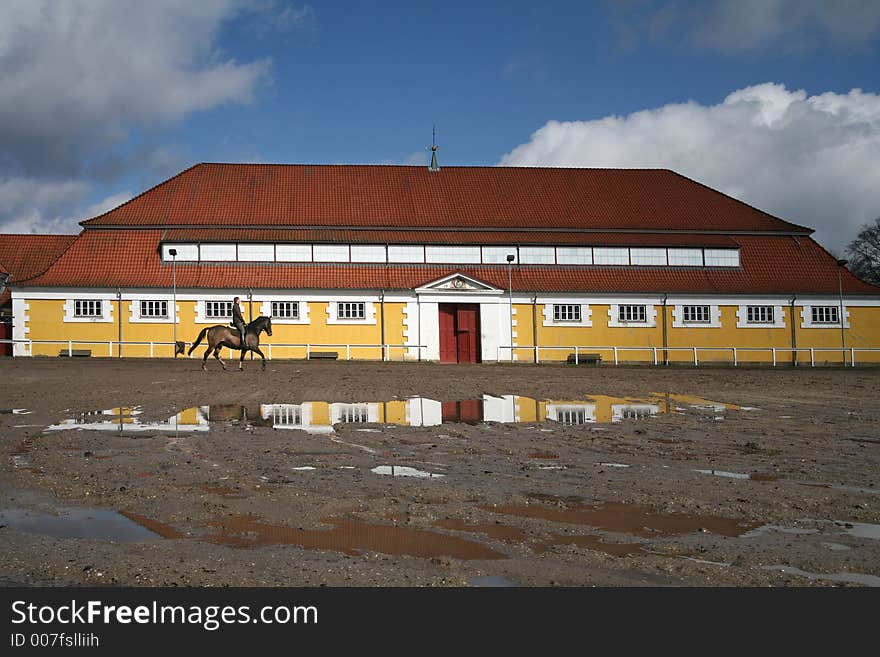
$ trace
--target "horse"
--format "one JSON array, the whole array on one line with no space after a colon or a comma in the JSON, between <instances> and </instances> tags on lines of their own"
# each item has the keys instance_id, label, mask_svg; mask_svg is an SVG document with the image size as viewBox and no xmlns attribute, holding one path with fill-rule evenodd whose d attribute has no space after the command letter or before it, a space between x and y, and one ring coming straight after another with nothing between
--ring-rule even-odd
<instances>
[{"instance_id":1,"label":"horse","mask_svg":"<svg viewBox=\"0 0 880 657\"><path fill-rule=\"evenodd\" d=\"M248 351L256 352L262 359L262 369L265 370L266 364L265 356L259 348L259 340L261 332L265 330L268 336L272 336L271 317L261 316L246 326L244 346L239 336L239 332L234 328L222 324L204 328L190 348L186 355L190 355L207 335L208 347L203 357L202 369L206 371L206 360L212 351L215 358L221 363L223 370L227 370L226 365L219 355L220 350L223 346L242 351L239 363L239 370L242 370L243 359Z\"/></svg>"}]
</instances>

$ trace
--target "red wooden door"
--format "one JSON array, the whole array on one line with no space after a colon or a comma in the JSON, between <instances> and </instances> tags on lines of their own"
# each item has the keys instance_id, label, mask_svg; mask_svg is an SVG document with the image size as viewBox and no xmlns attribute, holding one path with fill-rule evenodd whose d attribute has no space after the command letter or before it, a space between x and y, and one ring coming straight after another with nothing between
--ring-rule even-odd
<instances>
[{"instance_id":1,"label":"red wooden door","mask_svg":"<svg viewBox=\"0 0 880 657\"><path fill-rule=\"evenodd\" d=\"M462 304L457 307L456 335L457 339L457 361L461 363L475 363L479 361L479 322L478 306L474 304Z\"/></svg>"},{"instance_id":2,"label":"red wooden door","mask_svg":"<svg viewBox=\"0 0 880 657\"><path fill-rule=\"evenodd\" d=\"M458 362L458 355L456 333L455 325L456 321L456 306L453 304L439 304L439 325L440 363L453 363Z\"/></svg>"}]
</instances>

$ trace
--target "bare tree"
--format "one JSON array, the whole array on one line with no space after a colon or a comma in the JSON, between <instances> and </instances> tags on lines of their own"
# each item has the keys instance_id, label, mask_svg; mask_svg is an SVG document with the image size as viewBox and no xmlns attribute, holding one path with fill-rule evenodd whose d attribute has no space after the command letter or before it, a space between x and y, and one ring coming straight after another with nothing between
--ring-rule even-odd
<instances>
[{"instance_id":1,"label":"bare tree","mask_svg":"<svg viewBox=\"0 0 880 657\"><path fill-rule=\"evenodd\" d=\"M880 217L871 222L865 224L859 234L847 247L847 252L850 256L849 269L862 279L880 286Z\"/></svg>"}]
</instances>

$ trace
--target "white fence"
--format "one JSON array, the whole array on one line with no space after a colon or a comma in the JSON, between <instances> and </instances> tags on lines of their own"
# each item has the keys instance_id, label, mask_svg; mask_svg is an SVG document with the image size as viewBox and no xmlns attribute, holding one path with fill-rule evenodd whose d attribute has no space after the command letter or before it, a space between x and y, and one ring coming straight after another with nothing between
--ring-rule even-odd
<instances>
[{"instance_id":1,"label":"white fence","mask_svg":"<svg viewBox=\"0 0 880 657\"><path fill-rule=\"evenodd\" d=\"M514 360L513 355L522 350L531 352L535 363L541 364L541 352L552 351L567 351L575 364L588 360L587 354L599 353L600 357L604 354L612 356L614 365L619 365L621 352L649 352L654 366L661 365L660 355L664 352L687 352L692 355L694 366L700 366L699 352L722 352L730 354L731 358L729 362L735 367L739 365L741 354L755 352L767 354L773 366L777 366L780 354L794 354L788 358L800 364L806 364L806 360L800 359L799 354L808 354L810 367L816 367L816 354L831 353L843 356L840 361L845 365L856 367L856 353L880 352L880 348L803 347L798 348L762 347L653 347L589 346L572 345L568 346L498 346L496 357L498 362L508 362ZM667 365L671 364L668 354L662 364ZM720 362L716 359L712 359L713 365ZM507 357L501 358L506 351Z\"/></svg>"}]
</instances>

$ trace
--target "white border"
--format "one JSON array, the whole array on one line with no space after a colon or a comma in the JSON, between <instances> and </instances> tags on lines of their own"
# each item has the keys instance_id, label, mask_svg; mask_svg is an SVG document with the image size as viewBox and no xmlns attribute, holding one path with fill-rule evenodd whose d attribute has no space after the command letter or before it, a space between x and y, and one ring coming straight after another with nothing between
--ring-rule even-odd
<instances>
[{"instance_id":1,"label":"white border","mask_svg":"<svg viewBox=\"0 0 880 657\"><path fill-rule=\"evenodd\" d=\"M109 299L104 295L99 294L90 296L84 295L78 295L73 298L66 298L64 305L64 310L63 323L111 323L113 320L113 302L117 299L113 298ZM78 317L74 316L75 300L97 301L101 301L102 305L102 315L93 317Z\"/></svg>"},{"instance_id":2,"label":"white border","mask_svg":"<svg viewBox=\"0 0 880 657\"><path fill-rule=\"evenodd\" d=\"M327 325L377 325L376 314L376 304L371 301L363 299L337 299L327 303L326 311L328 315ZM337 317L338 302L353 303L361 302L365 304L365 319L341 319Z\"/></svg>"},{"instance_id":3,"label":"white border","mask_svg":"<svg viewBox=\"0 0 880 657\"><path fill-rule=\"evenodd\" d=\"M840 308L840 303L812 303L814 304L804 305L801 310L801 328L805 328L820 329L824 328L839 329L841 325L839 321L835 323L812 323L812 307L831 307ZM843 307L843 314L844 328L850 328L849 318L850 314L846 304Z\"/></svg>"},{"instance_id":4,"label":"white border","mask_svg":"<svg viewBox=\"0 0 880 657\"><path fill-rule=\"evenodd\" d=\"M736 312L737 320L737 328L785 328L786 326L784 315L783 306L769 303L746 304L739 305ZM771 323L749 323L747 320L747 308L750 306L773 306L773 315L774 321Z\"/></svg>"},{"instance_id":5,"label":"white border","mask_svg":"<svg viewBox=\"0 0 880 657\"><path fill-rule=\"evenodd\" d=\"M170 317L157 318L153 317L142 317L140 313L140 305L142 301L166 301L169 308L173 305L173 298L161 295L157 295L152 298L146 299L131 299L129 303L129 323L159 324L165 324L172 323ZM180 324L180 319L179 315L180 309L179 305L175 309L175 323Z\"/></svg>"},{"instance_id":6,"label":"white border","mask_svg":"<svg viewBox=\"0 0 880 657\"><path fill-rule=\"evenodd\" d=\"M272 324L297 325L306 325L310 324L310 310L309 303L302 298L292 297L281 297L263 300L260 304L260 315L272 318ZM276 317L271 315L271 304L274 302L297 302L299 315L297 319Z\"/></svg>"},{"instance_id":7,"label":"white border","mask_svg":"<svg viewBox=\"0 0 880 657\"><path fill-rule=\"evenodd\" d=\"M720 306L709 304L695 304L687 303L685 304L677 304L673 307L672 312L673 321L672 328L721 328L721 315ZM710 309L710 322L686 322L683 318L683 310L685 306L691 306L694 305L709 305Z\"/></svg>"},{"instance_id":8,"label":"white border","mask_svg":"<svg viewBox=\"0 0 880 657\"><path fill-rule=\"evenodd\" d=\"M592 327L592 310L589 304L582 303L578 300L573 300L567 301L561 300L545 304L544 303L542 313L544 318L542 325L545 327ZM581 309L581 321L562 321L556 322L553 318L553 305L579 305Z\"/></svg>"},{"instance_id":9,"label":"white border","mask_svg":"<svg viewBox=\"0 0 880 657\"><path fill-rule=\"evenodd\" d=\"M608 309L609 316L608 327L623 328L655 328L657 325L656 321L657 313L656 307L651 301L637 300L632 300L625 303L612 303ZM620 305L646 305L646 322L622 322L618 320L619 310Z\"/></svg>"}]
</instances>

